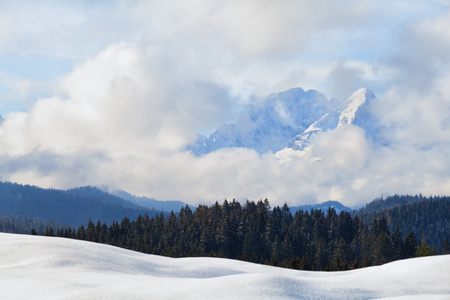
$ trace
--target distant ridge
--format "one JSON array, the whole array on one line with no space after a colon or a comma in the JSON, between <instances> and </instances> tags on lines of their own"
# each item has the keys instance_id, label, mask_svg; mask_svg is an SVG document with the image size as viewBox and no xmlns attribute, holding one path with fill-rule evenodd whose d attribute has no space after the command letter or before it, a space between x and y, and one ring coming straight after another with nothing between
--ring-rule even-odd
<instances>
[{"instance_id":1,"label":"distant ridge","mask_svg":"<svg viewBox=\"0 0 450 300\"><path fill-rule=\"evenodd\" d=\"M169 212L174 211L174 213L178 213L182 207L189 206L192 210L196 210L194 206L187 204L181 201L174 200L170 200L164 201L146 197L138 197L131 194L125 191L120 190L118 191L114 191L108 192L133 203L144 207L151 208L161 211Z\"/></svg>"},{"instance_id":2,"label":"distant ridge","mask_svg":"<svg viewBox=\"0 0 450 300\"><path fill-rule=\"evenodd\" d=\"M95 222L99 220L106 223L121 220L125 217L133 219L140 215L148 214L150 217L158 215L162 212L157 210L140 206L129 201L102 191L94 187L85 187L68 190L45 189L34 186L5 182L0 182L0 215L12 217L19 216L25 216L31 218L38 218L43 221L58 221L62 223L74 226L78 226L82 224L87 224L90 219Z\"/></svg>"},{"instance_id":3,"label":"distant ridge","mask_svg":"<svg viewBox=\"0 0 450 300\"><path fill-rule=\"evenodd\" d=\"M349 212L353 210L337 201L333 201L331 200L318 204L310 205L306 205L294 206L290 207L291 212L294 213L300 210L309 211L312 209L314 210L319 209L325 213L327 212L329 208L334 208L337 214L338 214L342 211L347 211Z\"/></svg>"}]
</instances>

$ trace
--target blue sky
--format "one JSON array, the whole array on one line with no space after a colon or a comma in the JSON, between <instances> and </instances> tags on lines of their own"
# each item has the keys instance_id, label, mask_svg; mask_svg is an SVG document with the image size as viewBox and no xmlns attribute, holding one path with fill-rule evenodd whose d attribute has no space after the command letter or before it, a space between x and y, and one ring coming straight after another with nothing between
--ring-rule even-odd
<instances>
[{"instance_id":1,"label":"blue sky","mask_svg":"<svg viewBox=\"0 0 450 300\"><path fill-rule=\"evenodd\" d=\"M213 202L225 197L248 198L270 198L274 201L296 204L307 201L322 201L332 197L351 205L367 201L383 193L450 193L450 175L438 166L447 161L449 88L450 26L449 1L230 1L225 3L199 0L188 1L0 1L0 114L5 120L0 127L0 161L1 179L50 187L65 188L86 184L105 185L160 199L178 199L193 202ZM380 150L364 147L367 157L359 170L342 171L331 160L327 166L311 167L302 162L298 166L280 167L270 153L262 156L245 149L214 153L204 158L195 158L183 152L184 147L195 139L198 132L204 133L233 120L242 106L272 93L292 88L316 89L329 97L344 99L360 87L367 87L377 95L385 110L379 112L391 133L393 147ZM288 179L294 176L300 180L307 177L307 168L313 168L318 180L308 179L308 187L300 187ZM389 171L399 178L388 183L380 179ZM267 171L272 175L264 178L253 175ZM372 186L361 186L360 182L372 182ZM335 177L319 179L325 173ZM430 165L422 165L425 156ZM417 162L417 168L411 168L411 162Z\"/></svg>"}]
</instances>

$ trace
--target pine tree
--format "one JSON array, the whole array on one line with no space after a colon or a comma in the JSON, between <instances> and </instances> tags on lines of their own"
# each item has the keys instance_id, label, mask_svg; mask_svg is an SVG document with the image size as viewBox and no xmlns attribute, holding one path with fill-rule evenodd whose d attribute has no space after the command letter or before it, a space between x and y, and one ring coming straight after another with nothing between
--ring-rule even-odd
<instances>
[{"instance_id":1,"label":"pine tree","mask_svg":"<svg viewBox=\"0 0 450 300\"><path fill-rule=\"evenodd\" d=\"M331 270L337 270L335 271L342 270L347 270L348 268L348 248L344 239L344 238L340 237L339 243L335 251L334 250L333 258L331 262Z\"/></svg>"},{"instance_id":2,"label":"pine tree","mask_svg":"<svg viewBox=\"0 0 450 300\"><path fill-rule=\"evenodd\" d=\"M401 258L401 253L403 245L403 243L401 233L399 229L399 228L398 224L395 229L391 234L390 238L392 245L392 260L397 260Z\"/></svg>"},{"instance_id":3,"label":"pine tree","mask_svg":"<svg viewBox=\"0 0 450 300\"><path fill-rule=\"evenodd\" d=\"M429 256L434 255L435 251L435 249L430 246L426 244L426 240L422 233L422 237L420 240L420 244L417 248L415 255L417 257Z\"/></svg>"},{"instance_id":4,"label":"pine tree","mask_svg":"<svg viewBox=\"0 0 450 300\"><path fill-rule=\"evenodd\" d=\"M442 246L442 254L450 254L450 243L447 238L445 238L443 243Z\"/></svg>"},{"instance_id":5,"label":"pine tree","mask_svg":"<svg viewBox=\"0 0 450 300\"><path fill-rule=\"evenodd\" d=\"M415 254L417 246L417 240L413 231L412 231L408 233L408 234L405 238L404 242L403 243L402 258L410 258L415 256Z\"/></svg>"}]
</instances>

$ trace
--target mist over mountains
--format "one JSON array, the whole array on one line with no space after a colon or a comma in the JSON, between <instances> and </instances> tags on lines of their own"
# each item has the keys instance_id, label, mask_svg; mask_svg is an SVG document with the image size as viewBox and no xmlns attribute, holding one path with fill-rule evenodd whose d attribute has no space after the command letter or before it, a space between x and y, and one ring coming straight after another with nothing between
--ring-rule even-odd
<instances>
[{"instance_id":1,"label":"mist over mountains","mask_svg":"<svg viewBox=\"0 0 450 300\"><path fill-rule=\"evenodd\" d=\"M267 198L280 205L285 201L294 205L321 203L330 200L336 200L348 206L360 205L382 193L419 194L446 194L446 170L440 170L448 157L444 142L438 141L438 131L431 131L425 140L404 131L408 124L404 122L405 117L393 117L386 114L386 94L378 98L370 90L363 88L356 91L343 101L327 97L317 91L295 88L267 96L259 102L248 105L236 119L234 123L222 125L208 137L202 136L193 143L180 143L179 148L161 147L156 153L149 142L157 146L162 145L150 136L141 136L138 149L126 146L131 140L115 140L113 144L105 143L91 135L88 151L81 142L74 151L74 140L64 135L65 145L59 145L61 138L51 138L51 147L46 149L46 139L52 135L42 137L17 134L11 120L13 115L7 117L2 126L6 152L1 168L3 180L49 187L49 183L58 188L66 189L78 186L90 185L125 190L135 195L145 195L147 199L132 198L142 205L150 203L152 198L165 200L180 199L194 205L225 198L238 200ZM18 156L12 142L23 137L27 148ZM158 135L168 140L177 140L168 130ZM69 176L56 176L73 169ZM43 132L37 126L33 132ZM385 180L385 176L389 176L394 180ZM427 123L422 122L420 127L426 127ZM79 128L73 123L69 128ZM31 165L33 172L27 172Z\"/></svg>"},{"instance_id":2,"label":"mist over mountains","mask_svg":"<svg viewBox=\"0 0 450 300\"><path fill-rule=\"evenodd\" d=\"M197 156L206 154L218 149L225 148L242 147L252 149L262 154L269 151L275 153L280 151L279 158L288 155L289 150L301 151L311 144L314 137L321 132L333 130L338 127L351 124L363 128L368 138L375 138L377 126L377 119L371 112L371 106L376 97L371 91L365 88L360 89L353 93L349 98L342 102L334 98L329 99L319 92L314 90L305 91L301 88L294 88L286 91L270 95L261 104L249 104L234 124L224 124L208 137L200 135L196 143L186 148Z\"/></svg>"},{"instance_id":3,"label":"mist over mountains","mask_svg":"<svg viewBox=\"0 0 450 300\"><path fill-rule=\"evenodd\" d=\"M366 136L373 137L375 132L376 124L376 120L370 111L370 106L376 97L370 90L363 88L354 93L338 107L332 111L327 113L308 127L305 131L297 135L289 142L288 147L295 150L302 150L311 144L311 140L319 133L324 131L336 129L338 127L352 124L360 127L365 130Z\"/></svg>"}]
</instances>

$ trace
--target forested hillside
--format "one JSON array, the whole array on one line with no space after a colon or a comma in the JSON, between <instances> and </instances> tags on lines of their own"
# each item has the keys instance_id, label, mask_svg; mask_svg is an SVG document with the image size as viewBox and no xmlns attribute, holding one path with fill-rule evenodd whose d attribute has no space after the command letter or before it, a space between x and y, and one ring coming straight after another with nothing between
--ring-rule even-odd
<instances>
[{"instance_id":1,"label":"forested hillside","mask_svg":"<svg viewBox=\"0 0 450 300\"><path fill-rule=\"evenodd\" d=\"M142 252L175 257L198 256L217 256L285 267L309 270L342 270L381 264L399 259L436 253L450 253L450 246L447 239L439 249L433 249L426 243L434 238L409 230L402 232L398 226L390 231L386 217L374 218L368 227L358 215L353 216L348 212L343 211L338 214L332 207L325 214L322 210L298 211L293 215L287 205L271 208L268 201L247 202L243 205L235 201L229 202L225 200L222 205L200 206L193 212L189 207L182 208L178 215L174 213L167 217L162 215L154 217L140 216L135 220L125 218L120 222L114 222L110 225L90 221L86 227L60 229L56 232L46 234L110 244ZM444 199L438 208L442 213L426 210L423 220L429 220L429 214L434 215L436 222L448 227L449 217L444 211L449 208L449 201ZM410 213L405 215L415 218L416 214Z\"/></svg>"},{"instance_id":2,"label":"forested hillside","mask_svg":"<svg viewBox=\"0 0 450 300\"><path fill-rule=\"evenodd\" d=\"M419 237L423 234L426 238L428 243L437 249L441 249L445 239L450 240L450 197L424 197L421 195L412 196L408 195L396 195L377 199L358 210L353 211L352 215L356 215L368 225L374 219L384 217L391 232L398 226L404 237L411 229Z\"/></svg>"},{"instance_id":3,"label":"forested hillside","mask_svg":"<svg viewBox=\"0 0 450 300\"><path fill-rule=\"evenodd\" d=\"M38 187L4 182L0 182L0 215L11 217L24 216L31 218L38 218L42 221L58 221L65 224L71 224L74 226L85 224L91 219L99 219L109 224L115 220L120 220L125 217L134 218L147 213L150 216L154 216L160 213L154 209L142 207L107 193L103 192L97 188L89 187L80 188L66 191L51 189L43 189Z\"/></svg>"}]
</instances>

